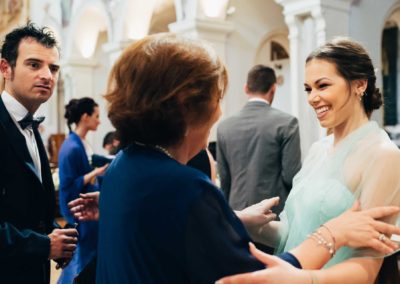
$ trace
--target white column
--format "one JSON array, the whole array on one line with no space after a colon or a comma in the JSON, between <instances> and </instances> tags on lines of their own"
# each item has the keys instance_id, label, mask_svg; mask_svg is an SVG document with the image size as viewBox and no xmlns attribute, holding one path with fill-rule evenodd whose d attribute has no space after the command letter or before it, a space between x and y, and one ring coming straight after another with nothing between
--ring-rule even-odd
<instances>
[{"instance_id":1,"label":"white column","mask_svg":"<svg viewBox=\"0 0 400 284\"><path fill-rule=\"evenodd\" d=\"M76 60L71 59L63 64L63 69L64 77L69 77L69 82L64 82L69 85L65 87L68 89L68 93L65 94L65 102L67 103L70 99L75 98L86 97L94 97L94 92L93 88L94 84L93 70L97 65L97 61L86 59L88 60L82 59Z\"/></svg>"}]
</instances>

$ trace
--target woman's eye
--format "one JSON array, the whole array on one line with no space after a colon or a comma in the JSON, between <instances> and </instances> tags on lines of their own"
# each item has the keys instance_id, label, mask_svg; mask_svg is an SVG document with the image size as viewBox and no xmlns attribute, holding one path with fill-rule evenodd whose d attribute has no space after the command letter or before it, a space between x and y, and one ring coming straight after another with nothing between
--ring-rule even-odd
<instances>
[{"instance_id":1,"label":"woman's eye","mask_svg":"<svg viewBox=\"0 0 400 284\"><path fill-rule=\"evenodd\" d=\"M304 91L308 94L311 92L311 88L305 88Z\"/></svg>"},{"instance_id":2,"label":"woman's eye","mask_svg":"<svg viewBox=\"0 0 400 284\"><path fill-rule=\"evenodd\" d=\"M328 84L321 84L319 87L319 89L324 89L329 86L328 85Z\"/></svg>"}]
</instances>

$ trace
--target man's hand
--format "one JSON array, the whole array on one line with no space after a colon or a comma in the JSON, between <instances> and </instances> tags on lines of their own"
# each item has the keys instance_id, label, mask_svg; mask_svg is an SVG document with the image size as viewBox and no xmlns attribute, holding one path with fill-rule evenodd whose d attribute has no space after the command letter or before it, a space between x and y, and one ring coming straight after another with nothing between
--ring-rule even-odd
<instances>
[{"instance_id":1,"label":"man's hand","mask_svg":"<svg viewBox=\"0 0 400 284\"><path fill-rule=\"evenodd\" d=\"M80 194L80 197L68 203L68 205L75 218L81 221L95 221L99 219L99 200L100 192L96 191L98 192L93 192L84 194Z\"/></svg>"},{"instance_id":2,"label":"man's hand","mask_svg":"<svg viewBox=\"0 0 400 284\"><path fill-rule=\"evenodd\" d=\"M71 259L76 248L78 239L78 233L76 229L55 229L52 233L47 236L50 238L50 250L49 259Z\"/></svg>"},{"instance_id":3,"label":"man's hand","mask_svg":"<svg viewBox=\"0 0 400 284\"><path fill-rule=\"evenodd\" d=\"M265 225L276 218L276 214L272 213L271 208L279 203L279 197L273 197L275 198L266 199L258 203L253 205L246 208L241 211L236 211L237 216L241 219L246 228L251 235L257 235L260 229Z\"/></svg>"}]
</instances>

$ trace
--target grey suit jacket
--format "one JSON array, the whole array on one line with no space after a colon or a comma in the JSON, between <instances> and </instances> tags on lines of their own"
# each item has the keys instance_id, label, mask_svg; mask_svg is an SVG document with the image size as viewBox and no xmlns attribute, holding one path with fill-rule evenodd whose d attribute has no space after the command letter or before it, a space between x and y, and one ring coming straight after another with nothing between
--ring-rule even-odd
<instances>
[{"instance_id":1,"label":"grey suit jacket","mask_svg":"<svg viewBox=\"0 0 400 284\"><path fill-rule=\"evenodd\" d=\"M301 166L301 156L299 130L297 119L262 102L253 101L247 103L238 114L221 122L217 130L217 160L219 174L221 182L221 187L233 209L240 210L264 199L276 196L280 196L280 205L275 208L274 212L279 213L283 209L284 203L291 188L294 175L298 172Z\"/></svg>"}]
</instances>

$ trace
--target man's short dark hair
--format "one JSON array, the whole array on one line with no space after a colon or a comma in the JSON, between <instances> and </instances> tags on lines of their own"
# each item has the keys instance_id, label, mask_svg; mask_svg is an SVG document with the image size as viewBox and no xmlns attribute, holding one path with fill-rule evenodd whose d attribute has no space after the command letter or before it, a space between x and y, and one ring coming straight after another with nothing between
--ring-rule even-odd
<instances>
[{"instance_id":1,"label":"man's short dark hair","mask_svg":"<svg viewBox=\"0 0 400 284\"><path fill-rule=\"evenodd\" d=\"M13 68L16 64L18 54L18 50L20 43L23 39L29 38L33 39L47 48L51 48L55 47L59 50L58 44L56 39L52 31L47 27L37 27L34 23L29 23L25 26L21 27L15 29L6 35L5 39L1 48L1 57L4 58Z\"/></svg>"},{"instance_id":2,"label":"man's short dark hair","mask_svg":"<svg viewBox=\"0 0 400 284\"><path fill-rule=\"evenodd\" d=\"M103 142L103 148L107 145L111 144L112 145L115 138L116 138L115 131L110 131L112 132L108 132L104 137Z\"/></svg>"},{"instance_id":3,"label":"man's short dark hair","mask_svg":"<svg viewBox=\"0 0 400 284\"><path fill-rule=\"evenodd\" d=\"M264 65L256 65L249 71L247 79L247 87L250 93L261 93L263 94L268 92L272 86L272 85L276 83L276 77L275 73L273 69Z\"/></svg>"}]
</instances>

